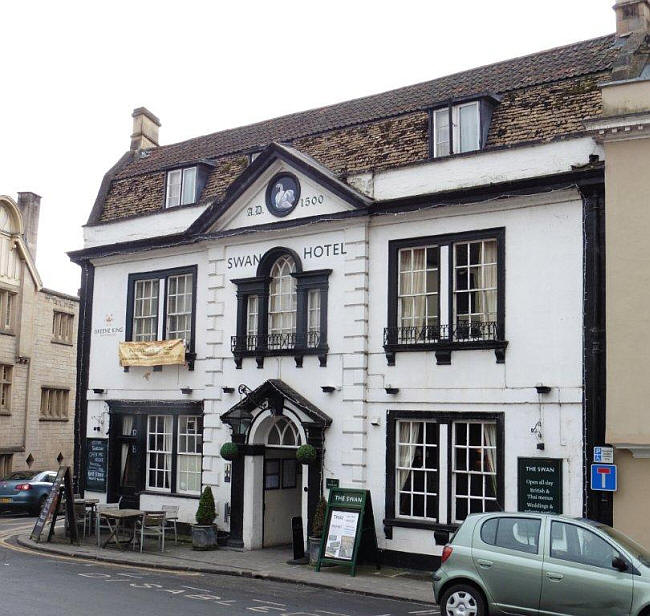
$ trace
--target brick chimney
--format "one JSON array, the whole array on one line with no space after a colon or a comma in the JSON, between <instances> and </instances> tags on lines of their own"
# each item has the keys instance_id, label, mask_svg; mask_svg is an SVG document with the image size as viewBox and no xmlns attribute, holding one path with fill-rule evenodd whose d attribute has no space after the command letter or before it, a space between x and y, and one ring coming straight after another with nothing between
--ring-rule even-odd
<instances>
[{"instance_id":1,"label":"brick chimney","mask_svg":"<svg viewBox=\"0 0 650 616\"><path fill-rule=\"evenodd\" d=\"M635 32L645 32L650 34L650 0L617 0L614 9L616 13L616 31L618 36L623 36Z\"/></svg>"},{"instance_id":2,"label":"brick chimney","mask_svg":"<svg viewBox=\"0 0 650 616\"><path fill-rule=\"evenodd\" d=\"M158 147L158 132L161 125L160 121L157 117L144 107L135 108L132 114L133 120L133 133L131 136L131 151L136 151Z\"/></svg>"},{"instance_id":3,"label":"brick chimney","mask_svg":"<svg viewBox=\"0 0 650 616\"><path fill-rule=\"evenodd\" d=\"M41 197L33 192L19 192L17 204L23 218L24 232L24 239L31 254L34 259L36 258L37 241L39 220L40 206Z\"/></svg>"}]
</instances>

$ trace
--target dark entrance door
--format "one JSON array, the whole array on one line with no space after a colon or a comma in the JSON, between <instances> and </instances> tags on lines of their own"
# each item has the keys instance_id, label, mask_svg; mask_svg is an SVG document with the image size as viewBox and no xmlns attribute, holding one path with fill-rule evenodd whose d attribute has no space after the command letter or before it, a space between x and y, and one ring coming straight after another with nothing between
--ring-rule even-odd
<instances>
[{"instance_id":1,"label":"dark entrance door","mask_svg":"<svg viewBox=\"0 0 650 616\"><path fill-rule=\"evenodd\" d=\"M118 501L121 497L121 508L132 508L139 509L139 495L144 489L145 475L146 415L128 414L116 414L111 416L111 424L109 448L110 452L110 460L109 475L110 481L108 499L112 502Z\"/></svg>"}]
</instances>

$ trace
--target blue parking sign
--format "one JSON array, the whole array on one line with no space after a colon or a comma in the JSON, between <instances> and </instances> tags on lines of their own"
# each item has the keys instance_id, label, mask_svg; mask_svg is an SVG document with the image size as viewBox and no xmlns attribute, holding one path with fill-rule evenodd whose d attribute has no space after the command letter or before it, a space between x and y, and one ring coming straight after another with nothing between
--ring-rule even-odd
<instances>
[{"instance_id":1,"label":"blue parking sign","mask_svg":"<svg viewBox=\"0 0 650 616\"><path fill-rule=\"evenodd\" d=\"M617 489L617 466L613 464L591 464L591 490L615 492Z\"/></svg>"}]
</instances>

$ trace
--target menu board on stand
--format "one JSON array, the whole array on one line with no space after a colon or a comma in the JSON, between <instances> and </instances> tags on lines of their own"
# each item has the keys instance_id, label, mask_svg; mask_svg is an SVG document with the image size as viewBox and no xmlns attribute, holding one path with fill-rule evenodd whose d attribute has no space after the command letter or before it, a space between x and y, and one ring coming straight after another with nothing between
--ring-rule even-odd
<instances>
[{"instance_id":1,"label":"menu board on stand","mask_svg":"<svg viewBox=\"0 0 650 616\"><path fill-rule=\"evenodd\" d=\"M316 571L320 571L322 564L346 565L350 567L350 573L353 577L356 573L357 564L361 562L374 562L379 570L379 557L370 492L366 490L357 490L332 487L330 490L326 514L326 520L322 538Z\"/></svg>"}]
</instances>

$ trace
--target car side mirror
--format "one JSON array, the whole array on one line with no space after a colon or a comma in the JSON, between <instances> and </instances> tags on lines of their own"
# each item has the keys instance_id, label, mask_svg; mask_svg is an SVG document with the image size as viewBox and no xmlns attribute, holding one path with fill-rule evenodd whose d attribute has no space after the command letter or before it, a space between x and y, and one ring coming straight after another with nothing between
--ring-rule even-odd
<instances>
[{"instance_id":1,"label":"car side mirror","mask_svg":"<svg viewBox=\"0 0 650 616\"><path fill-rule=\"evenodd\" d=\"M627 571L628 567L628 566L626 562L621 557L617 556L612 559L612 567L616 569L621 572Z\"/></svg>"}]
</instances>

